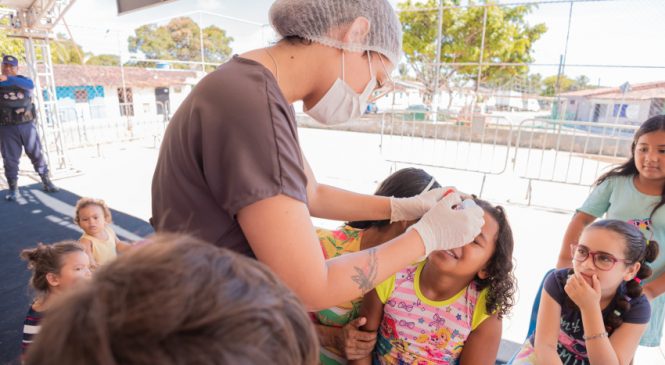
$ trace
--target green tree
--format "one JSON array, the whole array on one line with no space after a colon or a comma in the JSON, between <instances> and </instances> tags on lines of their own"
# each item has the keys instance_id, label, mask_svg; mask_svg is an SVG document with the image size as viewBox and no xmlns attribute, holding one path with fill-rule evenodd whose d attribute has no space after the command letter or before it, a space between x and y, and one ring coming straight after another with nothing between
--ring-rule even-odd
<instances>
[{"instance_id":1,"label":"green tree","mask_svg":"<svg viewBox=\"0 0 665 365\"><path fill-rule=\"evenodd\" d=\"M536 73L534 74L529 74L527 77L527 84L526 91L530 94L534 94L538 95L542 92L543 84L543 79L541 74L540 73Z\"/></svg>"},{"instance_id":2,"label":"green tree","mask_svg":"<svg viewBox=\"0 0 665 365\"><path fill-rule=\"evenodd\" d=\"M23 60L25 59L24 54L25 53L24 49L23 40L15 38L8 37L8 32L2 31L0 34L0 56L5 55L12 55L18 58ZM0 19L0 26L5 26L9 25L9 19L6 17Z\"/></svg>"},{"instance_id":3,"label":"green tree","mask_svg":"<svg viewBox=\"0 0 665 365\"><path fill-rule=\"evenodd\" d=\"M559 82L559 93L587 89L596 88L593 86L589 85L590 80L587 76L583 75L579 76L575 79L570 78L565 75L561 75ZM547 96L555 96L557 93L557 75L553 75L543 79L543 88L542 95Z\"/></svg>"},{"instance_id":4,"label":"green tree","mask_svg":"<svg viewBox=\"0 0 665 365\"><path fill-rule=\"evenodd\" d=\"M67 39L64 34L58 34L55 40L50 42L51 57L54 64L83 64L83 49L71 39Z\"/></svg>"},{"instance_id":5,"label":"green tree","mask_svg":"<svg viewBox=\"0 0 665 365\"><path fill-rule=\"evenodd\" d=\"M83 52L81 47L73 41L65 38L64 34L58 34L55 40L51 41L50 44L52 62L58 64L82 64L83 62L82 56ZM10 37L8 32L0 32L0 54L6 54L13 55L25 62L25 55L24 40ZM7 25L7 18L1 20L0 25ZM37 57L41 57L41 55L37 53Z\"/></svg>"},{"instance_id":6,"label":"green tree","mask_svg":"<svg viewBox=\"0 0 665 365\"><path fill-rule=\"evenodd\" d=\"M200 28L190 17L179 17L172 20L165 25L158 26L154 24L143 25L135 29L135 35L128 38L130 52L140 51L149 59L188 61L196 62L201 60ZM221 63L231 55L232 50L229 45L234 39L226 35L226 31L216 26L210 26L203 29L203 37L204 57L206 62ZM187 66L175 64L175 68L186 68Z\"/></svg>"},{"instance_id":7,"label":"green tree","mask_svg":"<svg viewBox=\"0 0 665 365\"><path fill-rule=\"evenodd\" d=\"M399 14L404 33L404 51L407 62L412 68L418 80L425 85L424 102L431 105L433 95L437 89L443 87L451 92L453 86L477 82L478 66L452 66L451 63L477 63L480 59L484 12L486 7L478 6L445 8L443 14L441 48L439 84L435 86L436 74L436 55L438 15L439 0L428 0L424 2L408 0L397 5L402 10ZM533 10L531 5L509 6L511 7L492 6L496 2L488 0L485 39L482 61L494 63L532 63L532 46L548 28L543 24L530 26L524 18ZM480 82L506 82L512 77L527 75L528 66L483 66L480 71ZM460 5L461 0L443 0L444 6ZM474 1L470 0L468 5L475 5ZM423 9L416 11L410 11L406 9Z\"/></svg>"},{"instance_id":8,"label":"green tree","mask_svg":"<svg viewBox=\"0 0 665 365\"><path fill-rule=\"evenodd\" d=\"M13 55L18 58L24 60L24 48L22 40L8 37L3 31L0 35L0 55Z\"/></svg>"},{"instance_id":9,"label":"green tree","mask_svg":"<svg viewBox=\"0 0 665 365\"><path fill-rule=\"evenodd\" d=\"M589 84L590 80L587 76L583 75L579 75L575 80L575 87L578 89L584 89L589 87Z\"/></svg>"},{"instance_id":10,"label":"green tree","mask_svg":"<svg viewBox=\"0 0 665 365\"><path fill-rule=\"evenodd\" d=\"M90 55L84 64L88 65L111 66L120 66L120 60L119 56L115 55L105 54L98 55Z\"/></svg>"}]
</instances>

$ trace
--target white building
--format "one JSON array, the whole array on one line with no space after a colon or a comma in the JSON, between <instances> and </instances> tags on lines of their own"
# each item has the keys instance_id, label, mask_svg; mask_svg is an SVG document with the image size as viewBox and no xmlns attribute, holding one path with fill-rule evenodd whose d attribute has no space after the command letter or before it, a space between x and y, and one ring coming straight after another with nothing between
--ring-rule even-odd
<instances>
[{"instance_id":1,"label":"white building","mask_svg":"<svg viewBox=\"0 0 665 365\"><path fill-rule=\"evenodd\" d=\"M190 92L193 86L202 77L197 72L184 70L172 70L150 69L135 67L101 66L73 65L54 65L54 74L59 111L63 121L76 120L112 119L126 116L137 121L163 117L166 111L171 115Z\"/></svg>"},{"instance_id":2,"label":"white building","mask_svg":"<svg viewBox=\"0 0 665 365\"><path fill-rule=\"evenodd\" d=\"M561 94L560 111L565 114L565 119L571 120L624 124L640 124L652 116L665 114L665 81L659 81L632 85L624 94L619 87L590 89L574 91Z\"/></svg>"}]
</instances>

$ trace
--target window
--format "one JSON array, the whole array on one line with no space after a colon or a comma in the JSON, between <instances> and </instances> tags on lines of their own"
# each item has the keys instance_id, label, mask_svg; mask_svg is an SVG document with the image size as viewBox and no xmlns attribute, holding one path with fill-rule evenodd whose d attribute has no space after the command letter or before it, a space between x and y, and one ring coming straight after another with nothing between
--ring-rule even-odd
<instances>
[{"instance_id":1,"label":"window","mask_svg":"<svg viewBox=\"0 0 665 365\"><path fill-rule=\"evenodd\" d=\"M614 104L613 115L613 117L617 117L617 115L621 118L626 118L626 110L628 106L627 104Z\"/></svg>"},{"instance_id":2,"label":"window","mask_svg":"<svg viewBox=\"0 0 665 365\"><path fill-rule=\"evenodd\" d=\"M74 98L76 103L87 103L89 100L88 94L88 90L86 89L77 89L79 90L74 90Z\"/></svg>"},{"instance_id":3,"label":"window","mask_svg":"<svg viewBox=\"0 0 665 365\"><path fill-rule=\"evenodd\" d=\"M118 88L117 90L121 116L134 116L133 96L131 88L125 88L123 92L123 88Z\"/></svg>"}]
</instances>

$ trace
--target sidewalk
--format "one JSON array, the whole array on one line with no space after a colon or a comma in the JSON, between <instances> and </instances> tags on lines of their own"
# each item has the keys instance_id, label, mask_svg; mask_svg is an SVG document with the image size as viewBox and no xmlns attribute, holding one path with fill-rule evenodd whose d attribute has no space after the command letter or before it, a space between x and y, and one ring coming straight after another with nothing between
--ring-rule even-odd
<instances>
[{"instance_id":1,"label":"sidewalk","mask_svg":"<svg viewBox=\"0 0 665 365\"><path fill-rule=\"evenodd\" d=\"M528 206L525 197L528 182L517 177L509 166L503 175L487 175L482 198L505 207L514 232L515 240L515 272L519 288L517 302L511 317L504 320L503 338L519 343L523 342L528 326L532 303L538 286L544 274L555 264L564 231L572 215L572 209L580 205L588 193L589 187L549 183L533 183L532 205ZM151 141L136 142L101 146L102 158L95 149L82 149L69 151L68 155L75 168L84 171L82 175L56 180L57 185L81 196L92 196L105 199L110 207L147 221L150 217L150 190L152 175L158 152ZM299 133L304 153L320 182L357 192L372 193L379 182L389 175L394 165L385 161L379 151L380 136L372 134L300 128ZM453 185L466 192L478 194L484 176L480 174L448 169L424 167L443 185ZM636 364L665 364L665 358L658 348L640 348L635 359ZM330 228L337 227L341 223L315 219L315 225ZM29 171L31 167L27 160L22 162L22 170Z\"/></svg>"}]
</instances>

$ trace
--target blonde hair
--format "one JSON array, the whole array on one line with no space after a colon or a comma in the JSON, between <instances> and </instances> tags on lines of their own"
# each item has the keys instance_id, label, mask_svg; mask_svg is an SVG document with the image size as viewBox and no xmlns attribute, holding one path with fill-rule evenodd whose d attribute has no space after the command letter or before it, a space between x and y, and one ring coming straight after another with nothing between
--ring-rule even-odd
<instances>
[{"instance_id":1,"label":"blonde hair","mask_svg":"<svg viewBox=\"0 0 665 365\"><path fill-rule=\"evenodd\" d=\"M81 224L80 223L80 215L79 217L80 210L89 206L97 206L101 208L104 214L105 220L108 224L112 223L112 215L110 210L104 200L86 197L85 197L78 200L76 204L75 211L75 216L74 220L77 225Z\"/></svg>"}]
</instances>

